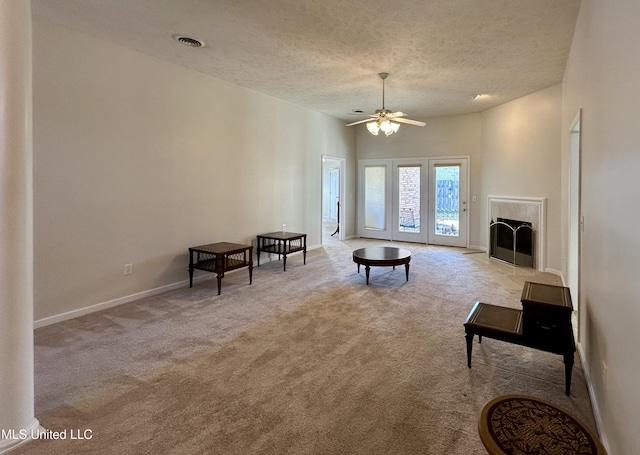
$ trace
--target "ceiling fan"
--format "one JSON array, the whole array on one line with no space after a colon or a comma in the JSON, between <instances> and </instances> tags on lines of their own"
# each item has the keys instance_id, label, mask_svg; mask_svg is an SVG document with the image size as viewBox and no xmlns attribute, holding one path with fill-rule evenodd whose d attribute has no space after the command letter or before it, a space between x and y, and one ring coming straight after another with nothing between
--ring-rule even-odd
<instances>
[{"instance_id":1,"label":"ceiling fan","mask_svg":"<svg viewBox=\"0 0 640 455\"><path fill-rule=\"evenodd\" d=\"M378 135L379 131L383 131L387 137L388 136L398 131L401 123L424 127L423 126L427 125L423 122L404 118L406 114L402 112L393 112L385 108L384 98L385 80L388 76L388 73L379 73L379 76L382 80L382 108L375 111L375 114L369 114L367 119L362 120L345 125L347 126L351 126L363 123L366 123L367 128L371 134Z\"/></svg>"}]
</instances>

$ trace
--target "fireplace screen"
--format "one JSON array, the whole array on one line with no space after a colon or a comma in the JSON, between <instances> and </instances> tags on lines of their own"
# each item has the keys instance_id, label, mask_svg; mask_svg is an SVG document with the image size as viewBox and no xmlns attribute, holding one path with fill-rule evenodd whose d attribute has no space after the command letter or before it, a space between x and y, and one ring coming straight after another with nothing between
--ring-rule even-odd
<instances>
[{"instance_id":1,"label":"fireplace screen","mask_svg":"<svg viewBox=\"0 0 640 455\"><path fill-rule=\"evenodd\" d=\"M497 218L495 222L492 220L490 227L490 257L502 260L520 266L534 267L534 232L531 223L527 222L502 218Z\"/></svg>"}]
</instances>

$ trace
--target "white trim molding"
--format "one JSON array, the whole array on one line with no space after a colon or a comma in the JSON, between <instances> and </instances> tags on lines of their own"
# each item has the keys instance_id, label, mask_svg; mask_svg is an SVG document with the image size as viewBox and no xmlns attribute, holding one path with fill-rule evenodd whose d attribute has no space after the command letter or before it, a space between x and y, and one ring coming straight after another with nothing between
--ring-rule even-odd
<instances>
[{"instance_id":1,"label":"white trim molding","mask_svg":"<svg viewBox=\"0 0 640 455\"><path fill-rule=\"evenodd\" d=\"M4 439L0 439L0 455L6 454L20 446L36 439L33 436L45 431L43 427L40 426L38 419L33 419L30 426L28 428L14 429L4 429L4 431L10 433L9 438Z\"/></svg>"},{"instance_id":2,"label":"white trim molding","mask_svg":"<svg viewBox=\"0 0 640 455\"><path fill-rule=\"evenodd\" d=\"M34 329L40 328L57 323L87 315L93 313L136 301L149 297L189 286L189 279L181 281L136 293L111 300L98 303L66 312L36 320L34 322ZM193 283L198 283L217 278L215 273L204 273L203 271L202 275L193 277ZM276 254L268 254L260 261L265 263L277 260ZM308 252L322 247L321 243L306 248ZM227 274L239 272L247 270L243 268L224 272ZM257 267L255 257L254 258L254 269Z\"/></svg>"}]
</instances>

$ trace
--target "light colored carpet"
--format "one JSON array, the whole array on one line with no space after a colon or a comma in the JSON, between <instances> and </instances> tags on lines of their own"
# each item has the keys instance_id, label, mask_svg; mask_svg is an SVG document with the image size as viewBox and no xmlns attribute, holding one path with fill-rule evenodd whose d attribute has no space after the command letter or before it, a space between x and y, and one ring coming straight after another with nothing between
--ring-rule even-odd
<instances>
[{"instance_id":1,"label":"light colored carpet","mask_svg":"<svg viewBox=\"0 0 640 455\"><path fill-rule=\"evenodd\" d=\"M463 323L475 300L518 308L524 280L558 284L557 277L490 261L485 254L469 254L463 249L410 244L401 244L412 251L409 283L405 281L404 268L372 268L370 286L365 286L364 267L358 275L350 253L361 246L395 244L361 239L342 242L327 237L325 247L309 252L304 266L301 254L289 256L286 273L277 259L254 269L253 284L249 286L247 270L226 274L218 297L214 280L36 330L36 415L47 430L92 430L91 440L39 440L18 448L14 454L458 454L485 454L476 429L482 405L502 394L527 394L555 403L594 428L594 421L579 358L574 366L571 398L564 395L564 368L562 357L489 339L474 345L473 369L467 369Z\"/></svg>"}]
</instances>

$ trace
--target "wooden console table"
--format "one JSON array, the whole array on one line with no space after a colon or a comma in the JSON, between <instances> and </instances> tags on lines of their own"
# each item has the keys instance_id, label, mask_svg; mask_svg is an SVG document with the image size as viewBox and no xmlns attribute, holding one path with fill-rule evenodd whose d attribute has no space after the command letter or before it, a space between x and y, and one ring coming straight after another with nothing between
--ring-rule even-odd
<instances>
[{"instance_id":1,"label":"wooden console table","mask_svg":"<svg viewBox=\"0 0 640 455\"><path fill-rule=\"evenodd\" d=\"M525 282L521 299L523 310L476 302L464 323L466 338L468 367L471 368L472 343L474 335L478 335L480 343L483 336L562 355L565 366L565 394L570 396L572 369L574 363L575 343L571 321L572 305L569 288L532 282Z\"/></svg>"},{"instance_id":2,"label":"wooden console table","mask_svg":"<svg viewBox=\"0 0 640 455\"><path fill-rule=\"evenodd\" d=\"M189 252L190 258L189 265L190 287L192 287L193 275L195 269L216 273L217 279L218 295L220 295L221 289L221 282L225 272L239 268L248 267L249 271L249 284L252 284L253 254L253 246L248 245L223 242L189 248Z\"/></svg>"},{"instance_id":3,"label":"wooden console table","mask_svg":"<svg viewBox=\"0 0 640 455\"><path fill-rule=\"evenodd\" d=\"M286 271L286 263L287 255L299 251L303 251L303 263L306 264L306 257L307 247L306 240L307 234L287 232L274 232L266 234L257 235L257 263L259 267L260 252L278 254L278 258L283 257L283 270Z\"/></svg>"}]
</instances>

